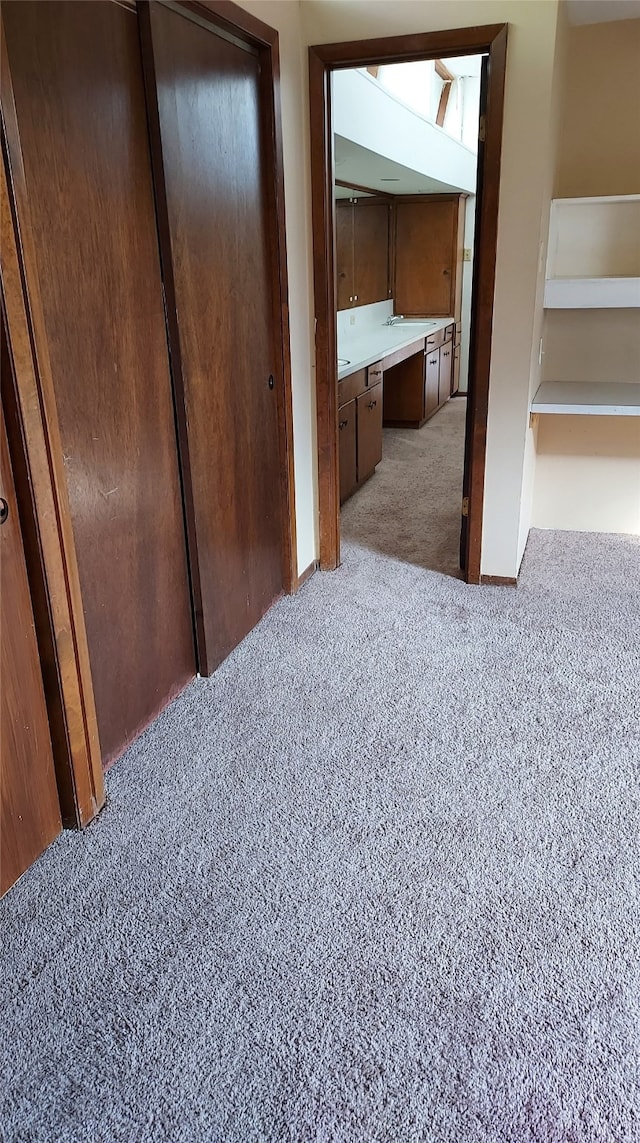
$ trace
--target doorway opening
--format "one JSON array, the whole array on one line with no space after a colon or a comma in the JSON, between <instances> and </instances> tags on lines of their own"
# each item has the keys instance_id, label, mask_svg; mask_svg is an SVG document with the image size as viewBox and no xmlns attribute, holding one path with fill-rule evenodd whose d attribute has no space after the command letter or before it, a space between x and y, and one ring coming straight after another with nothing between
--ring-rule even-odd
<instances>
[{"instance_id":1,"label":"doorway opening","mask_svg":"<svg viewBox=\"0 0 640 1143\"><path fill-rule=\"evenodd\" d=\"M451 193L423 194L427 187L417 187L418 194L389 195L380 181L340 178L348 170L333 133L336 102L333 80L357 69L367 69L359 78L375 83L388 65L434 61L442 83L435 117L436 131L443 126L454 73L442 61L483 56L480 87L473 283L470 317L460 548L461 576L470 583L480 583L483 496L506 44L506 25L385 39L310 48L311 139L312 167L320 524L320 566L328 571L340 563L340 501L348 498L347 484L354 479L351 457L363 458L354 478L357 487L376 466L375 436L385 424L420 427L449 399L461 366L454 360L461 330L456 328L456 287L450 270L440 262L436 293L428 287L428 267L415 271L416 234L436 225L455 245L462 230L466 198L458 181L436 189ZM387 340L372 338L366 352L363 339L355 338L358 350L338 361L340 347L355 345L347 336L358 308L362 320L376 268L375 235L378 231L378 252L384 217L394 220L388 225L387 299L367 315L378 332L389 321ZM358 233L366 246L363 294L352 276L357 260ZM384 177L401 179L403 173L388 168ZM336 192L337 183L350 183ZM419 550L420 534L413 538Z\"/></svg>"}]
</instances>

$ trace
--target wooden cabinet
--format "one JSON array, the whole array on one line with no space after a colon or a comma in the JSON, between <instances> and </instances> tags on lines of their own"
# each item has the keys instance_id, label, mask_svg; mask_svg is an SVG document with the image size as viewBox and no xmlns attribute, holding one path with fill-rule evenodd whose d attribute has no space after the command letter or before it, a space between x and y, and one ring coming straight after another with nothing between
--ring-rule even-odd
<instances>
[{"instance_id":1,"label":"wooden cabinet","mask_svg":"<svg viewBox=\"0 0 640 1143\"><path fill-rule=\"evenodd\" d=\"M449 340L440 348L438 399L438 404L442 405L450 398L452 390L453 358L453 341Z\"/></svg>"},{"instance_id":2,"label":"wooden cabinet","mask_svg":"<svg viewBox=\"0 0 640 1143\"><path fill-rule=\"evenodd\" d=\"M339 464L340 486L340 502L343 503L355 490L357 486L356 422L356 399L352 399L339 408Z\"/></svg>"},{"instance_id":3,"label":"wooden cabinet","mask_svg":"<svg viewBox=\"0 0 640 1143\"><path fill-rule=\"evenodd\" d=\"M409 316L454 316L459 322L461 314L462 270L465 195L438 195L402 197L395 201L395 262L393 291L395 312Z\"/></svg>"},{"instance_id":4,"label":"wooden cabinet","mask_svg":"<svg viewBox=\"0 0 640 1143\"><path fill-rule=\"evenodd\" d=\"M339 310L386 300L390 295L389 272L390 219L392 207L387 200L381 201L377 198L340 200L336 201L336 250L337 306Z\"/></svg>"},{"instance_id":5,"label":"wooden cabinet","mask_svg":"<svg viewBox=\"0 0 640 1143\"><path fill-rule=\"evenodd\" d=\"M338 410L340 489L340 503L344 502L371 476L382 457L382 435L383 401L382 368L380 363L351 374L338 383Z\"/></svg>"},{"instance_id":6,"label":"wooden cabinet","mask_svg":"<svg viewBox=\"0 0 640 1143\"><path fill-rule=\"evenodd\" d=\"M452 323L443 329L438 330L422 341L414 343L410 356L384 369L384 423L390 426L420 428L451 396L455 324Z\"/></svg>"},{"instance_id":7,"label":"wooden cabinet","mask_svg":"<svg viewBox=\"0 0 640 1143\"><path fill-rule=\"evenodd\" d=\"M369 389L357 398L357 484L361 484L372 475L382 457L383 384L377 384Z\"/></svg>"},{"instance_id":8,"label":"wooden cabinet","mask_svg":"<svg viewBox=\"0 0 640 1143\"><path fill-rule=\"evenodd\" d=\"M427 419L435 413L439 406L439 384L440 362L440 350L436 349L426 356L425 361L425 378L424 415L424 419Z\"/></svg>"}]
</instances>

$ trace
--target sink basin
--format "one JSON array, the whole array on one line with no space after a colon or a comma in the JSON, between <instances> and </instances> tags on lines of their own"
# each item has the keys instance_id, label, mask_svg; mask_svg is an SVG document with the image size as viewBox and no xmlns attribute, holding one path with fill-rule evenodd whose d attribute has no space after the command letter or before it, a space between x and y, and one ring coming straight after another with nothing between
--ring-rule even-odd
<instances>
[{"instance_id":1,"label":"sink basin","mask_svg":"<svg viewBox=\"0 0 640 1143\"><path fill-rule=\"evenodd\" d=\"M420 327L431 328L437 324L436 322L417 318L402 318L390 325L390 328L419 325Z\"/></svg>"}]
</instances>

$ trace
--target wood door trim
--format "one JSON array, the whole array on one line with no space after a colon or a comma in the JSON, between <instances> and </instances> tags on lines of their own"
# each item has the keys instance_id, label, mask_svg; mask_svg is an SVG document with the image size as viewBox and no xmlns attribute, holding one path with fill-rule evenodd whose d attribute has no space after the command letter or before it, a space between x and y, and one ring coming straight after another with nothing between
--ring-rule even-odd
<instances>
[{"instance_id":1,"label":"wood door trim","mask_svg":"<svg viewBox=\"0 0 640 1143\"><path fill-rule=\"evenodd\" d=\"M340 561L335 364L336 357L335 274L333 243L333 124L330 77L333 70L463 55L489 53L489 84L483 164L477 175L484 189L477 242L478 259L471 318L477 329L471 363L467 431L471 436L471 463L469 477L469 536L466 581L479 584L480 573L486 443L494 290L507 31L506 23L395 37L310 46L309 51L309 80L311 119L312 221L316 333L316 367L320 557L320 566L324 571L336 568Z\"/></svg>"},{"instance_id":2,"label":"wood door trim","mask_svg":"<svg viewBox=\"0 0 640 1143\"><path fill-rule=\"evenodd\" d=\"M48 635L55 650L59 694L47 698L63 712L64 734L54 736L54 757L63 824L83 827L96 816L106 799L86 633L47 340L39 289L27 190L6 44L3 25L0 32L0 90L2 114L2 164L0 193L2 265L1 269L2 295L9 346L15 372L16 414L20 423L36 515L52 630Z\"/></svg>"},{"instance_id":3,"label":"wood door trim","mask_svg":"<svg viewBox=\"0 0 640 1143\"><path fill-rule=\"evenodd\" d=\"M291 595L297 589L296 538L292 393L284 193L284 172L280 100L280 72L278 33L229 0L183 0L168 5L175 13L184 9L184 16L197 15L199 24L213 31L222 30L236 43L241 38L256 49L260 63L261 104L260 111L261 129L268 172L266 226L272 277L273 316L272 321L275 366L281 482L280 492L283 497L282 573L284 590ZM173 383L176 394L176 416L178 444L180 454L198 666L202 673L207 673L202 595L199 579L194 505L190 477L188 433L182 411L185 407L185 391L171 250L168 208L159 119L149 0L139 0L138 7L142 65L147 103L152 167L158 225L160 255L165 294L167 328Z\"/></svg>"}]
</instances>

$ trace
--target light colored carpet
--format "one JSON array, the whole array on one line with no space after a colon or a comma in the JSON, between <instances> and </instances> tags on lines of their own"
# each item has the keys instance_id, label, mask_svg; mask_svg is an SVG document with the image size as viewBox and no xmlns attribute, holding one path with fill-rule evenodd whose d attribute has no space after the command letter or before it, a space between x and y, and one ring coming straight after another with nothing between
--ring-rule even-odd
<instances>
[{"instance_id":1,"label":"light colored carpet","mask_svg":"<svg viewBox=\"0 0 640 1143\"><path fill-rule=\"evenodd\" d=\"M636 1143L640 1139L639 542L631 538L533 533L518 588L476 588L385 554L350 542L340 571L314 577L295 598L284 598L211 679L195 681L108 773L109 806L85 835L64 834L0 905L4 957L1 991L2 1139L14 1143L574 1143Z\"/></svg>"},{"instance_id":2,"label":"light colored carpet","mask_svg":"<svg viewBox=\"0 0 640 1143\"><path fill-rule=\"evenodd\" d=\"M466 399L456 396L419 430L384 429L383 460L370 480L342 507L342 537L413 564L459 577L459 555Z\"/></svg>"}]
</instances>

